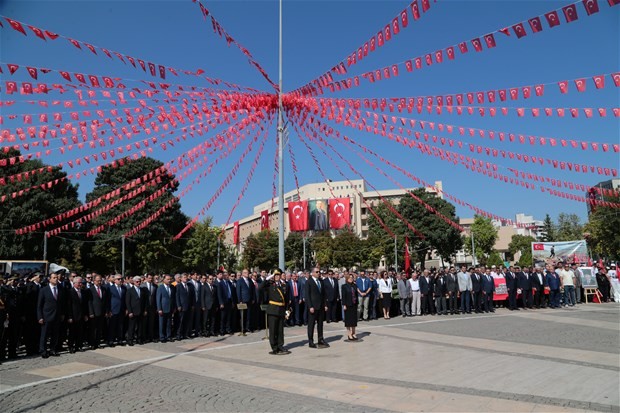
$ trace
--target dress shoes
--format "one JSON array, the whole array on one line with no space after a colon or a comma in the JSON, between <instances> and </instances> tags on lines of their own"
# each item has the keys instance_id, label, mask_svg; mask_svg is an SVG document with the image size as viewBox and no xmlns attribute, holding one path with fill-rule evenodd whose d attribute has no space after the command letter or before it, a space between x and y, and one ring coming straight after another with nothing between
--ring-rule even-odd
<instances>
[{"instance_id":1,"label":"dress shoes","mask_svg":"<svg viewBox=\"0 0 620 413\"><path fill-rule=\"evenodd\" d=\"M290 351L283 348L279 348L278 350L278 354L283 355L291 354L291 352Z\"/></svg>"},{"instance_id":2,"label":"dress shoes","mask_svg":"<svg viewBox=\"0 0 620 413\"><path fill-rule=\"evenodd\" d=\"M318 347L321 348L327 348L331 346L323 340L320 340L318 343Z\"/></svg>"},{"instance_id":3,"label":"dress shoes","mask_svg":"<svg viewBox=\"0 0 620 413\"><path fill-rule=\"evenodd\" d=\"M272 351L270 351L269 354L272 355L277 355L278 353L278 351L276 350Z\"/></svg>"},{"instance_id":4,"label":"dress shoes","mask_svg":"<svg viewBox=\"0 0 620 413\"><path fill-rule=\"evenodd\" d=\"M307 345L311 348L317 348L317 345L313 342L311 342Z\"/></svg>"},{"instance_id":5,"label":"dress shoes","mask_svg":"<svg viewBox=\"0 0 620 413\"><path fill-rule=\"evenodd\" d=\"M52 354L50 355L54 357L58 357L61 355L57 352L56 351L49 353Z\"/></svg>"},{"instance_id":6,"label":"dress shoes","mask_svg":"<svg viewBox=\"0 0 620 413\"><path fill-rule=\"evenodd\" d=\"M41 356L41 357L45 359L49 358L49 353L45 352L46 353L42 353Z\"/></svg>"}]
</instances>

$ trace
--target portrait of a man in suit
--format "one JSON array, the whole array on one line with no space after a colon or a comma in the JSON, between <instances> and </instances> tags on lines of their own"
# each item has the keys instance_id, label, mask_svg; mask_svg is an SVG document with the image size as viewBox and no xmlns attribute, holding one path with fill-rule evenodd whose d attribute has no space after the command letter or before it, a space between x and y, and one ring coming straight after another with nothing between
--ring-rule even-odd
<instances>
[{"instance_id":1,"label":"portrait of a man in suit","mask_svg":"<svg viewBox=\"0 0 620 413\"><path fill-rule=\"evenodd\" d=\"M310 229L312 230L319 231L328 230L328 226L327 213L324 200L317 200L310 203L310 207L311 211L310 216Z\"/></svg>"}]
</instances>

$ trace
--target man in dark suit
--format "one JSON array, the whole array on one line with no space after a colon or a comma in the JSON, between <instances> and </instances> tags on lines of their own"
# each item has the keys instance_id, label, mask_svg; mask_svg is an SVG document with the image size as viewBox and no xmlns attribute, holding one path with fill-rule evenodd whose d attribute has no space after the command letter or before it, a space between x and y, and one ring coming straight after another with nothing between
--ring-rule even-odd
<instances>
[{"instance_id":1,"label":"man in dark suit","mask_svg":"<svg viewBox=\"0 0 620 413\"><path fill-rule=\"evenodd\" d=\"M247 310L245 310L246 314L244 316L244 325L239 327L242 333L250 330L249 326L251 317L253 316L251 312L253 304L256 300L256 293L254 284L250 278L248 269L243 269L240 277L236 284L236 291L238 303L242 303L247 305Z\"/></svg>"},{"instance_id":2,"label":"man in dark suit","mask_svg":"<svg viewBox=\"0 0 620 413\"><path fill-rule=\"evenodd\" d=\"M324 230L328 230L327 217L327 213L325 209L324 201L320 200L316 200L315 209L311 212L310 223L310 229L318 231Z\"/></svg>"},{"instance_id":3,"label":"man in dark suit","mask_svg":"<svg viewBox=\"0 0 620 413\"><path fill-rule=\"evenodd\" d=\"M216 335L215 330L217 301L217 292L213 286L214 278L211 274L208 276L203 276L206 280L201 289L201 301L203 308L203 325L202 329L203 333L206 337L214 336Z\"/></svg>"},{"instance_id":4,"label":"man in dark suit","mask_svg":"<svg viewBox=\"0 0 620 413\"><path fill-rule=\"evenodd\" d=\"M508 298L509 310L512 311L518 310L517 305L517 289L518 284L516 274L513 267L511 265L505 275L506 285L508 293Z\"/></svg>"},{"instance_id":5,"label":"man in dark suit","mask_svg":"<svg viewBox=\"0 0 620 413\"><path fill-rule=\"evenodd\" d=\"M451 267L446 277L446 287L448 295L448 309L451 315L458 314L457 301L457 297L459 292L459 288L458 281L456 273L456 268Z\"/></svg>"},{"instance_id":6,"label":"man in dark suit","mask_svg":"<svg viewBox=\"0 0 620 413\"><path fill-rule=\"evenodd\" d=\"M476 313L482 313L482 280L481 271L484 271L484 267L476 267L473 272L471 276L472 280L472 292L473 306Z\"/></svg>"},{"instance_id":7,"label":"man in dark suit","mask_svg":"<svg viewBox=\"0 0 620 413\"><path fill-rule=\"evenodd\" d=\"M319 267L313 269L311 277L308 280L305 287L305 299L308 310L308 333L309 347L313 348L317 348L317 344L315 344L313 339L315 323L317 324L318 346L320 348L325 348L330 346L325 342L323 335L323 323L327 309L326 298L326 293L325 289L322 285Z\"/></svg>"},{"instance_id":8,"label":"man in dark suit","mask_svg":"<svg viewBox=\"0 0 620 413\"><path fill-rule=\"evenodd\" d=\"M109 318L108 333L108 346L113 347L117 344L123 344L123 329L125 314L125 290L123 286L123 280L120 274L116 274L113 279L115 282L108 287L108 293L107 310Z\"/></svg>"},{"instance_id":9,"label":"man in dark suit","mask_svg":"<svg viewBox=\"0 0 620 413\"><path fill-rule=\"evenodd\" d=\"M234 303L233 298L233 284L229 281L227 273L223 273L218 286L218 300L220 311L220 335L231 334L233 333L232 328L232 308Z\"/></svg>"},{"instance_id":10,"label":"man in dark suit","mask_svg":"<svg viewBox=\"0 0 620 413\"><path fill-rule=\"evenodd\" d=\"M146 301L146 306L145 310L146 314L143 321L142 326L141 338L143 342L157 341L158 339L157 313L156 296L157 285L153 283L153 274L146 274L144 282L141 285L141 294L144 294Z\"/></svg>"},{"instance_id":11,"label":"man in dark suit","mask_svg":"<svg viewBox=\"0 0 620 413\"><path fill-rule=\"evenodd\" d=\"M542 268L537 267L535 273L531 275L533 291L533 297L534 305L537 309L546 307L545 300L545 287L548 286L546 277L542 272Z\"/></svg>"},{"instance_id":12,"label":"man in dark suit","mask_svg":"<svg viewBox=\"0 0 620 413\"><path fill-rule=\"evenodd\" d=\"M198 337L201 333L203 312L202 309L203 308L202 301L202 285L199 276L197 272L193 272L188 281L189 286L190 284L190 289L193 296L194 308L192 314L192 323L189 329L192 337Z\"/></svg>"},{"instance_id":13,"label":"man in dark suit","mask_svg":"<svg viewBox=\"0 0 620 413\"><path fill-rule=\"evenodd\" d=\"M555 272L553 266L547 264L546 269L545 278L550 291L549 298L549 306L554 309L560 308L560 289L561 283L559 275Z\"/></svg>"},{"instance_id":14,"label":"man in dark suit","mask_svg":"<svg viewBox=\"0 0 620 413\"><path fill-rule=\"evenodd\" d=\"M523 271L519 271L519 267L516 267L517 271L517 282L518 286L521 290L522 300L524 310L528 308L532 309L532 280L527 267L523 267Z\"/></svg>"},{"instance_id":15,"label":"man in dark suit","mask_svg":"<svg viewBox=\"0 0 620 413\"><path fill-rule=\"evenodd\" d=\"M176 304L179 317L179 321L176 333L176 340L186 339L188 336L189 324L191 316L190 312L193 311L194 297L193 292L188 284L188 274L182 273L180 282L176 286Z\"/></svg>"},{"instance_id":16,"label":"man in dark suit","mask_svg":"<svg viewBox=\"0 0 620 413\"><path fill-rule=\"evenodd\" d=\"M133 346L136 340L139 344L143 344L141 334L143 327L144 320L146 316L146 309L148 297L144 290L141 289L141 279L138 275L133 278L133 285L128 287L125 295L125 299L128 321L128 325L126 337L129 346Z\"/></svg>"},{"instance_id":17,"label":"man in dark suit","mask_svg":"<svg viewBox=\"0 0 620 413\"><path fill-rule=\"evenodd\" d=\"M40 289L37 304L37 315L38 321L41 326L41 333L39 347L39 352L43 358L48 358L50 354L47 349L47 341L50 340L51 355L58 356L57 348L58 342L60 324L64 317L65 302L64 291L58 284L58 274L53 273L49 277L49 285Z\"/></svg>"},{"instance_id":18,"label":"man in dark suit","mask_svg":"<svg viewBox=\"0 0 620 413\"><path fill-rule=\"evenodd\" d=\"M447 291L447 286L443 271L441 269L434 279L433 295L435 300L435 306L437 315L447 315L446 299Z\"/></svg>"},{"instance_id":19,"label":"man in dark suit","mask_svg":"<svg viewBox=\"0 0 620 413\"><path fill-rule=\"evenodd\" d=\"M68 295L66 316L69 329L68 344L70 353L74 353L77 351L83 351L82 347L84 339L85 323L88 318L88 303L89 305L88 291L82 288L82 278L76 275L73 279L73 287L68 291Z\"/></svg>"},{"instance_id":20,"label":"man in dark suit","mask_svg":"<svg viewBox=\"0 0 620 413\"><path fill-rule=\"evenodd\" d=\"M334 274L332 270L327 271L327 277L323 279L323 286L325 287L327 308L326 319L327 323L335 322L339 321L337 319L338 302L340 301L340 293L337 281L334 278Z\"/></svg>"},{"instance_id":21,"label":"man in dark suit","mask_svg":"<svg viewBox=\"0 0 620 413\"><path fill-rule=\"evenodd\" d=\"M428 270L424 270L423 275L419 280L420 294L421 295L422 309L421 310L423 315L433 314L433 281Z\"/></svg>"},{"instance_id":22,"label":"man in dark suit","mask_svg":"<svg viewBox=\"0 0 620 413\"><path fill-rule=\"evenodd\" d=\"M493 277L491 275L491 269L487 268L484 275L482 276L481 295L483 303L483 308L486 313L491 312L495 312L493 305L493 297L495 290L495 285Z\"/></svg>"},{"instance_id":23,"label":"man in dark suit","mask_svg":"<svg viewBox=\"0 0 620 413\"><path fill-rule=\"evenodd\" d=\"M175 310L175 296L171 284L171 276L168 274L164 274L162 284L156 290L156 304L159 320L159 338L162 343L172 340L172 316Z\"/></svg>"},{"instance_id":24,"label":"man in dark suit","mask_svg":"<svg viewBox=\"0 0 620 413\"><path fill-rule=\"evenodd\" d=\"M88 300L89 332L89 344L93 350L98 348L100 343L103 338L105 317L107 317L107 310L108 290L102 286L102 275L95 275L93 283L89 290Z\"/></svg>"},{"instance_id":25,"label":"man in dark suit","mask_svg":"<svg viewBox=\"0 0 620 413\"><path fill-rule=\"evenodd\" d=\"M301 325L303 317L300 313L300 305L301 299L299 281L299 273L293 273L290 280L286 283L287 289L289 293L289 302L288 304L291 309L291 313L288 320L286 322L288 326Z\"/></svg>"}]
</instances>

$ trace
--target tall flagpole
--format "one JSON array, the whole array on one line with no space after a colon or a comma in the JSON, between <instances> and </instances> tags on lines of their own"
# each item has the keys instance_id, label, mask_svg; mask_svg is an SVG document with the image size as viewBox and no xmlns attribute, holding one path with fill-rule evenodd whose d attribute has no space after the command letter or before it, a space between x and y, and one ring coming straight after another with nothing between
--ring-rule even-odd
<instances>
[{"instance_id":1,"label":"tall flagpole","mask_svg":"<svg viewBox=\"0 0 620 413\"><path fill-rule=\"evenodd\" d=\"M282 0L280 0L279 3L279 85L278 100L279 108L277 134L278 132L278 160L279 182L279 199L278 203L279 231L279 268L284 271L285 267L284 245L284 185L283 162L283 142L284 138L283 129L283 118L282 95L283 90L282 81Z\"/></svg>"}]
</instances>

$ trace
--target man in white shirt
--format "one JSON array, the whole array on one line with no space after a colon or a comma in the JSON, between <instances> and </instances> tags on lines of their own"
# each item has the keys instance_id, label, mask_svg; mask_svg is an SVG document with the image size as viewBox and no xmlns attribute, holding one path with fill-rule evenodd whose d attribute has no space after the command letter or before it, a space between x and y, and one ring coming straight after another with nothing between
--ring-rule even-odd
<instances>
[{"instance_id":1,"label":"man in white shirt","mask_svg":"<svg viewBox=\"0 0 620 413\"><path fill-rule=\"evenodd\" d=\"M559 263L559 270L556 270L560 276L561 284L564 289L564 306L574 306L576 301L574 283L573 279L575 274L570 270L568 266L563 263Z\"/></svg>"},{"instance_id":2,"label":"man in white shirt","mask_svg":"<svg viewBox=\"0 0 620 413\"><path fill-rule=\"evenodd\" d=\"M421 303L420 290L418 276L418 271L414 271L410 280L409 278L409 282L411 289L411 316L421 315Z\"/></svg>"}]
</instances>

